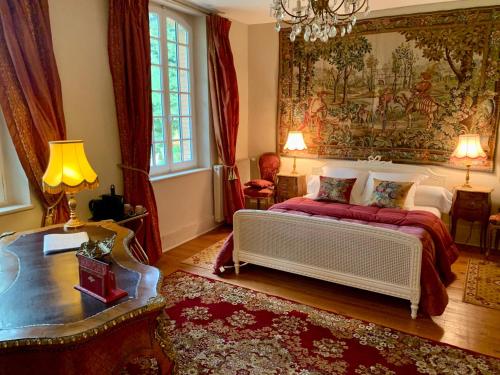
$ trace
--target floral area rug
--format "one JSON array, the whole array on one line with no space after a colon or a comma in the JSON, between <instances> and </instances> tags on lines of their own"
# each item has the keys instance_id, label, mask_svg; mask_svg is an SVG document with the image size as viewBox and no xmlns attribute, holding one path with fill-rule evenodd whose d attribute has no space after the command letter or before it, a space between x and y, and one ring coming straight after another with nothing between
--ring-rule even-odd
<instances>
[{"instance_id":1,"label":"floral area rug","mask_svg":"<svg viewBox=\"0 0 500 375\"><path fill-rule=\"evenodd\" d=\"M285 375L354 374L362 375L393 374L500 374L500 360L421 338L363 321L346 317L237 286L178 271L165 278L162 293L169 299L166 309L167 319L162 320L157 330L157 336L176 362L176 374L222 374L255 375L281 374Z\"/></svg>"},{"instance_id":2,"label":"floral area rug","mask_svg":"<svg viewBox=\"0 0 500 375\"><path fill-rule=\"evenodd\" d=\"M477 259L470 259L468 265L466 281L464 292L464 302L500 310L500 263Z\"/></svg>"},{"instance_id":3,"label":"floral area rug","mask_svg":"<svg viewBox=\"0 0 500 375\"><path fill-rule=\"evenodd\" d=\"M212 270L214 266L217 257L225 241L225 238L212 245L204 249L200 252L182 261L181 263L197 266L203 268Z\"/></svg>"}]
</instances>

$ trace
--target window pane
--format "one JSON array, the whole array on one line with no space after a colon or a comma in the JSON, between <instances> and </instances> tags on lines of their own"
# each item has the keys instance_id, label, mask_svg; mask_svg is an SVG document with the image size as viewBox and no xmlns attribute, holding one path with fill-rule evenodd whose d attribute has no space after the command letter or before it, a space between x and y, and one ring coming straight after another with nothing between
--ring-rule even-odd
<instances>
[{"instance_id":1,"label":"window pane","mask_svg":"<svg viewBox=\"0 0 500 375\"><path fill-rule=\"evenodd\" d=\"M187 31L184 27L179 24L178 25L178 42L184 44L188 44L188 35Z\"/></svg>"},{"instance_id":2,"label":"window pane","mask_svg":"<svg viewBox=\"0 0 500 375\"><path fill-rule=\"evenodd\" d=\"M178 63L176 62L178 61L177 54L177 45L174 43L169 42L167 45L168 53L168 61L169 65L176 66L177 66Z\"/></svg>"},{"instance_id":3,"label":"window pane","mask_svg":"<svg viewBox=\"0 0 500 375\"><path fill-rule=\"evenodd\" d=\"M158 14L154 13L149 13L149 21L150 25L149 26L150 30L150 34L151 36L160 37L159 32L159 19Z\"/></svg>"},{"instance_id":4,"label":"window pane","mask_svg":"<svg viewBox=\"0 0 500 375\"><path fill-rule=\"evenodd\" d=\"M163 89L161 68L158 66L153 66L155 65L151 66L151 72L152 90L156 90L160 91Z\"/></svg>"},{"instance_id":5,"label":"window pane","mask_svg":"<svg viewBox=\"0 0 500 375\"><path fill-rule=\"evenodd\" d=\"M176 42L177 38L176 37L176 22L173 20L169 18L167 18L167 39L172 41Z\"/></svg>"},{"instance_id":6,"label":"window pane","mask_svg":"<svg viewBox=\"0 0 500 375\"><path fill-rule=\"evenodd\" d=\"M179 105L179 98L177 93L171 93L170 96L170 115L174 116L178 116L180 114Z\"/></svg>"},{"instance_id":7,"label":"window pane","mask_svg":"<svg viewBox=\"0 0 500 375\"><path fill-rule=\"evenodd\" d=\"M160 41L159 39L151 38L151 63L154 64L161 64L161 58Z\"/></svg>"},{"instance_id":8,"label":"window pane","mask_svg":"<svg viewBox=\"0 0 500 375\"><path fill-rule=\"evenodd\" d=\"M153 124L154 134L153 141L158 142L164 142L164 129L163 118L159 118L155 117L153 120Z\"/></svg>"},{"instance_id":9,"label":"window pane","mask_svg":"<svg viewBox=\"0 0 500 375\"><path fill-rule=\"evenodd\" d=\"M181 146L180 141L173 141L172 143L172 147L173 159L174 163L177 163L182 161Z\"/></svg>"},{"instance_id":10,"label":"window pane","mask_svg":"<svg viewBox=\"0 0 500 375\"><path fill-rule=\"evenodd\" d=\"M179 65L181 68L185 68L188 69L189 67L189 50L187 46L185 46L179 45L179 55L178 59Z\"/></svg>"},{"instance_id":11,"label":"window pane","mask_svg":"<svg viewBox=\"0 0 500 375\"><path fill-rule=\"evenodd\" d=\"M179 91L178 76L178 70L175 68L170 68L168 69L169 79L169 91Z\"/></svg>"},{"instance_id":12,"label":"window pane","mask_svg":"<svg viewBox=\"0 0 500 375\"><path fill-rule=\"evenodd\" d=\"M163 97L162 93L158 92L154 92L153 91L152 96L153 116L157 116L159 117L163 116Z\"/></svg>"},{"instance_id":13,"label":"window pane","mask_svg":"<svg viewBox=\"0 0 500 375\"><path fill-rule=\"evenodd\" d=\"M189 75L189 71L185 70L179 70L179 71L180 91L185 92L190 92Z\"/></svg>"},{"instance_id":14,"label":"window pane","mask_svg":"<svg viewBox=\"0 0 500 375\"><path fill-rule=\"evenodd\" d=\"M189 116L191 114L190 105L190 95L186 94L182 94L180 95L181 99L181 114L185 116Z\"/></svg>"},{"instance_id":15,"label":"window pane","mask_svg":"<svg viewBox=\"0 0 500 375\"><path fill-rule=\"evenodd\" d=\"M182 120L182 137L186 139L187 138L188 139L192 138L191 131L191 118L187 117L183 117Z\"/></svg>"},{"instance_id":16,"label":"window pane","mask_svg":"<svg viewBox=\"0 0 500 375\"><path fill-rule=\"evenodd\" d=\"M181 137L180 121L179 117L173 117L171 126L172 138L174 140L179 140Z\"/></svg>"},{"instance_id":17,"label":"window pane","mask_svg":"<svg viewBox=\"0 0 500 375\"><path fill-rule=\"evenodd\" d=\"M183 154L183 161L188 161L192 160L192 159L191 140L187 140L182 142Z\"/></svg>"},{"instance_id":18,"label":"window pane","mask_svg":"<svg viewBox=\"0 0 500 375\"><path fill-rule=\"evenodd\" d=\"M165 145L162 143L156 143L155 145L154 143L155 165L158 166L163 166L166 164L165 151Z\"/></svg>"}]
</instances>

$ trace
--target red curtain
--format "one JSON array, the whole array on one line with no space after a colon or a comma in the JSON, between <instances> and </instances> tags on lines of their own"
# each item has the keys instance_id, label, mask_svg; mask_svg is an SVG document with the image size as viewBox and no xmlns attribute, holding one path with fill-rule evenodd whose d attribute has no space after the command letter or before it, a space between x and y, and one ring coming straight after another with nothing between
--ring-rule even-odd
<instances>
[{"instance_id":1,"label":"red curtain","mask_svg":"<svg viewBox=\"0 0 500 375\"><path fill-rule=\"evenodd\" d=\"M124 183L124 194L126 201L134 205L143 205L148 209L149 215L145 221L145 229L139 233L139 240L147 253L151 264L155 263L162 254L161 241L159 232L157 208L153 189L149 179L151 145L152 139L152 117L149 28L148 0L109 0L109 14L108 45L109 59L113 82L120 140Z\"/></svg>"},{"instance_id":2,"label":"red curtain","mask_svg":"<svg viewBox=\"0 0 500 375\"><path fill-rule=\"evenodd\" d=\"M42 180L49 158L49 141L66 139L65 121L63 111L61 86L53 49L47 0L0 0L0 105L20 161L32 187L46 209L41 225L65 222L69 216L66 201L63 196L44 194L42 188Z\"/></svg>"},{"instance_id":3,"label":"red curtain","mask_svg":"<svg viewBox=\"0 0 500 375\"><path fill-rule=\"evenodd\" d=\"M238 210L244 208L244 196L235 159L237 138L239 122L239 99L237 79L231 47L229 39L230 21L217 15L210 15L207 19L208 49L209 84L215 138L220 158L224 166L224 214L226 222L231 224L233 220L233 214Z\"/></svg>"}]
</instances>

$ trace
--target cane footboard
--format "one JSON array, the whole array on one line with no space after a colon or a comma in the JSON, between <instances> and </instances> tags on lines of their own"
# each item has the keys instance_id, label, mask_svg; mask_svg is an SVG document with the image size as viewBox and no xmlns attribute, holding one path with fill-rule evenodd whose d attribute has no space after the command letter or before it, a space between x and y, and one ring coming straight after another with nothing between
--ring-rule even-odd
<instances>
[{"instance_id":1,"label":"cane footboard","mask_svg":"<svg viewBox=\"0 0 500 375\"><path fill-rule=\"evenodd\" d=\"M388 229L341 221L267 211L241 210L234 215L234 246L233 259L238 274L241 261L311 277L409 300L411 304L411 316L416 319L420 293L420 281L422 245L418 237Z\"/></svg>"}]
</instances>

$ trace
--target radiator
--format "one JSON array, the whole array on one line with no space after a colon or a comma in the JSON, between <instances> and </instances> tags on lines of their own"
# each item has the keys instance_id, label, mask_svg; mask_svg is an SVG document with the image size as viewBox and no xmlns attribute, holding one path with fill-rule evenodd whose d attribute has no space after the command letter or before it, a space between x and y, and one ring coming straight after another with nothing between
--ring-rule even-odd
<instances>
[{"instance_id":1,"label":"radiator","mask_svg":"<svg viewBox=\"0 0 500 375\"><path fill-rule=\"evenodd\" d=\"M217 223L224 222L223 199L223 188L222 184L223 174L223 165L213 165L213 180L214 202L214 218Z\"/></svg>"}]
</instances>

